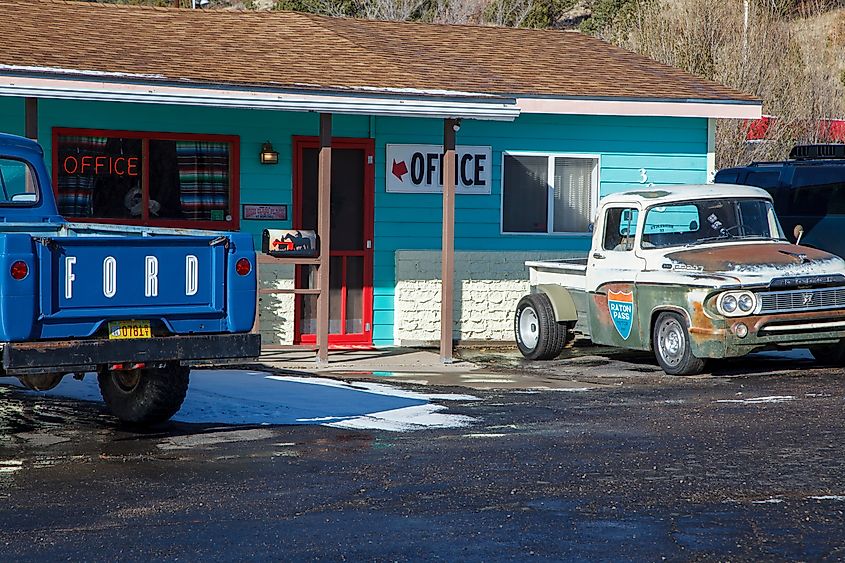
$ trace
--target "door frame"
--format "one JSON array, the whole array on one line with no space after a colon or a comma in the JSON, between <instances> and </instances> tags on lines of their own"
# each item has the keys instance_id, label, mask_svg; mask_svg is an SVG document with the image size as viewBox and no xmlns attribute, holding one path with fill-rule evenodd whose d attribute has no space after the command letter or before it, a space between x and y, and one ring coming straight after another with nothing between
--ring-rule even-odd
<instances>
[{"instance_id":1,"label":"door frame","mask_svg":"<svg viewBox=\"0 0 845 563\"><path fill-rule=\"evenodd\" d=\"M333 137L331 143L332 149L355 149L364 151L364 175L363 198L364 240L373 241L369 248L364 247L363 284L362 300L363 314L362 320L364 329L363 333L347 334L329 334L329 348L352 348L357 347L372 348L373 333L374 223L375 179L375 140L371 138L357 138ZM293 212L292 217L294 230L302 227L302 210L301 206L303 185L301 151L310 148L319 149L319 136L293 136L292 148ZM294 311L294 344L307 344L316 343L316 335L305 335L301 333L300 318L302 296L296 296ZM301 266L296 266L294 284L298 282ZM334 255L342 256L345 251L339 251ZM341 310L345 310L345 302L342 301Z\"/></svg>"}]
</instances>

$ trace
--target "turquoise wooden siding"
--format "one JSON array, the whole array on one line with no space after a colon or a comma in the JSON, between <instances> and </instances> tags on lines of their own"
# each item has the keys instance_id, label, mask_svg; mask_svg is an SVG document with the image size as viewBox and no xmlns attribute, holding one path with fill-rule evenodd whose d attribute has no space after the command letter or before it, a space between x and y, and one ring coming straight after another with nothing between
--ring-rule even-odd
<instances>
[{"instance_id":1,"label":"turquoise wooden siding","mask_svg":"<svg viewBox=\"0 0 845 563\"><path fill-rule=\"evenodd\" d=\"M22 98L5 98L0 98L0 122L2 125L2 132L21 135L25 134L25 118L24 107L25 103Z\"/></svg>"},{"instance_id":2,"label":"turquoise wooden siding","mask_svg":"<svg viewBox=\"0 0 845 563\"><path fill-rule=\"evenodd\" d=\"M643 186L641 168L646 171L647 181L659 185L706 182L707 119L700 118L524 115L512 123L465 121L458 134L458 144L493 146L492 192L489 196L459 195L456 199L456 249L461 250L587 250L590 235L501 235L501 173L502 151L527 151L600 155L601 165L599 173L600 195ZM241 203L292 203L292 136L318 134L317 114L150 105L41 100L39 107L39 136L49 156L52 127L72 127L239 135L241 142ZM375 138L374 340L379 347L394 344L395 251L402 249L439 250L441 243L441 196L436 194L402 194L385 192L385 145L389 143L434 144L442 143L442 120L334 116L334 136ZM0 112L4 131L20 134L23 130L23 101L19 99L0 99ZM257 156L262 143L269 139L281 156L277 166L261 166ZM243 220L241 228L257 236L269 224ZM291 220L273 224L278 228L289 228Z\"/></svg>"},{"instance_id":3,"label":"turquoise wooden siding","mask_svg":"<svg viewBox=\"0 0 845 563\"><path fill-rule=\"evenodd\" d=\"M529 151L559 153L595 154L600 156L599 187L601 195L643 187L641 169L646 171L647 181L660 185L706 182L707 119L689 118L523 115L512 123L465 121L458 133L458 144L493 146L492 192L489 196L461 195L456 196L456 223L455 246L457 250L558 250L562 251L587 250L590 244L590 235L501 235L501 175L502 151ZM375 134L376 144L376 285L375 310L392 311L395 280L394 253L400 249L439 249L441 244L442 199L440 195L386 193L385 188L385 145L391 143L442 144L442 122L438 120L381 118L376 120ZM377 344L393 344L393 325L375 324L374 338Z\"/></svg>"}]
</instances>

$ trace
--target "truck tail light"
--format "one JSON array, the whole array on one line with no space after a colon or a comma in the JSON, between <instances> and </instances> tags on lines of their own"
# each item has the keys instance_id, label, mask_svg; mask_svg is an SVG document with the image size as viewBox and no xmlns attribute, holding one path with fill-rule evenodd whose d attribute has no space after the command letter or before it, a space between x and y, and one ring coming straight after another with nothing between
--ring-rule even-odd
<instances>
[{"instance_id":1,"label":"truck tail light","mask_svg":"<svg viewBox=\"0 0 845 563\"><path fill-rule=\"evenodd\" d=\"M10 269L10 272L13 279L18 280L22 280L26 278L29 272L29 268L25 262L20 260L13 263Z\"/></svg>"},{"instance_id":2,"label":"truck tail light","mask_svg":"<svg viewBox=\"0 0 845 563\"><path fill-rule=\"evenodd\" d=\"M251 265L250 261L246 258L240 258L237 262L235 267L236 271L239 275L244 276L248 275L251 271Z\"/></svg>"}]
</instances>

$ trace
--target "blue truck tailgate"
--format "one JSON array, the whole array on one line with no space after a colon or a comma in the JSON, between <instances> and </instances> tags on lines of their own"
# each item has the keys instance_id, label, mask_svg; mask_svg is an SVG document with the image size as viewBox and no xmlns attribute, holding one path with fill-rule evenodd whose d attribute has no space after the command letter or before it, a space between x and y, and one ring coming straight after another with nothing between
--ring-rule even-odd
<instances>
[{"instance_id":1,"label":"blue truck tailgate","mask_svg":"<svg viewBox=\"0 0 845 563\"><path fill-rule=\"evenodd\" d=\"M106 324L113 320L152 320L168 334L196 334L250 330L255 306L246 305L230 312L226 303L238 302L237 293L254 295L255 280L254 267L249 260L249 272L239 274L236 267L237 261L243 259L230 244L229 238L211 235L203 237L189 236L55 237L36 245L38 303L33 326L38 338L89 337L103 331Z\"/></svg>"}]
</instances>

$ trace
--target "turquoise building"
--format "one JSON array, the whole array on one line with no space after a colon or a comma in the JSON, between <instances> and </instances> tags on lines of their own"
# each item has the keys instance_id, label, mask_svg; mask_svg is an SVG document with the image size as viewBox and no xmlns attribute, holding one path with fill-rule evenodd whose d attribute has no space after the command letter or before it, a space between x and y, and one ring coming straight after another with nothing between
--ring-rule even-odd
<instances>
[{"instance_id":1,"label":"turquoise building","mask_svg":"<svg viewBox=\"0 0 845 563\"><path fill-rule=\"evenodd\" d=\"M425 345L440 340L440 293L444 119L455 119L456 157L454 339L464 341L512 341L512 310L527 287L525 260L583 254L590 245L590 225L600 196L641 186L707 182L714 172L715 119L758 119L759 100L575 33L334 19L288 12L223 12L12 0L1 6L0 37L0 122L3 131L36 137L43 146L63 213L70 218L143 225L246 230L260 246L263 229L315 229L320 115L331 115L332 154L329 343L339 346ZM258 266L262 288L259 329L268 345L313 342L315 329L315 296L288 292L314 283L312 267L264 261Z\"/></svg>"}]
</instances>

